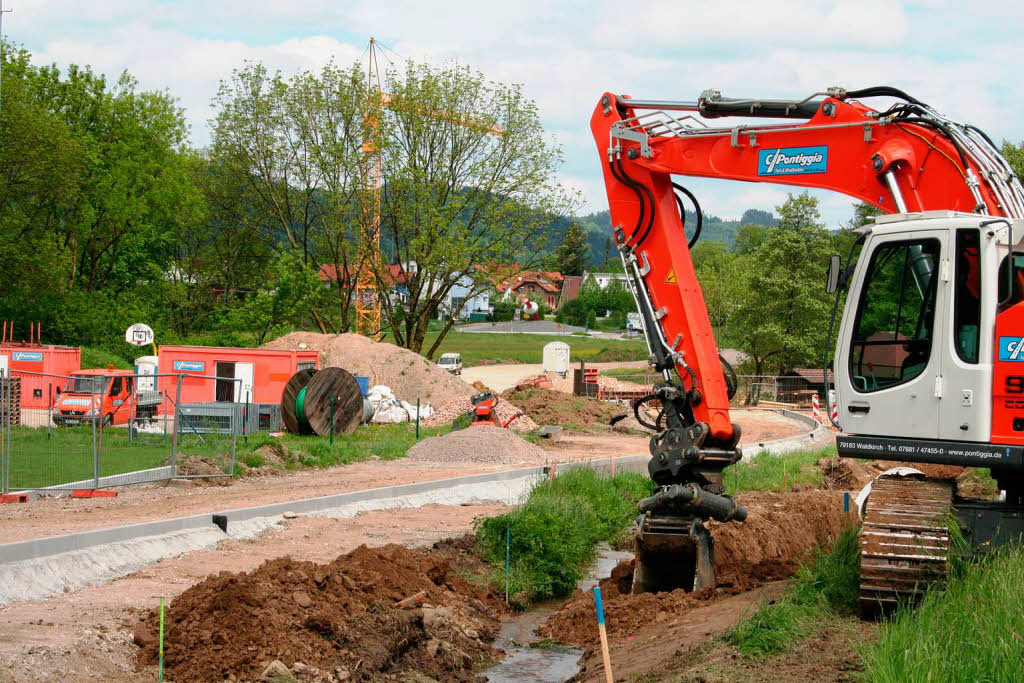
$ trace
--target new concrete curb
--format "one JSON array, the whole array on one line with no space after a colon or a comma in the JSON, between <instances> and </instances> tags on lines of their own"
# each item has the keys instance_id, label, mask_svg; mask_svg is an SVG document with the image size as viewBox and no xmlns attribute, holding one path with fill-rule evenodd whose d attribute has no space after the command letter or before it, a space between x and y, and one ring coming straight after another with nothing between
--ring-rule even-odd
<instances>
[{"instance_id":1,"label":"new concrete curb","mask_svg":"<svg viewBox=\"0 0 1024 683\"><path fill-rule=\"evenodd\" d=\"M754 457L761 454L780 455L800 450L823 448L828 445L831 433L827 430L814 418L795 411L783 409L768 409L772 412L778 412L810 428L809 432L795 436L743 446L743 462L748 462Z\"/></svg>"},{"instance_id":2,"label":"new concrete curb","mask_svg":"<svg viewBox=\"0 0 1024 683\"><path fill-rule=\"evenodd\" d=\"M213 526L226 530L232 524L260 518L280 517L286 512L308 514L359 503L439 492L461 486L494 483L546 476L550 466L526 468L370 489L246 508L215 512L43 538L0 544L0 565L37 559L53 555L185 530ZM616 471L641 471L645 469L648 455L615 458ZM557 472L572 466L585 466L601 471L611 470L611 458L593 461L555 465Z\"/></svg>"}]
</instances>

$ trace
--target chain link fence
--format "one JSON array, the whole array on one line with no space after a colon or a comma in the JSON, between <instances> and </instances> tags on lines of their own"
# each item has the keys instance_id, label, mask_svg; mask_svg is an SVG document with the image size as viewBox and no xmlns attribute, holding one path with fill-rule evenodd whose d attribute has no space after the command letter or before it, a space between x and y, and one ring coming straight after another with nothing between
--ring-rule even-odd
<instances>
[{"instance_id":1,"label":"chain link fence","mask_svg":"<svg viewBox=\"0 0 1024 683\"><path fill-rule=\"evenodd\" d=\"M234 473L238 438L256 431L280 429L280 406L235 402L229 398L243 397L239 379L182 374L158 375L115 370L84 370L66 376L13 370L0 377L0 492L35 490L57 491L100 488L178 478L227 477Z\"/></svg>"}]
</instances>

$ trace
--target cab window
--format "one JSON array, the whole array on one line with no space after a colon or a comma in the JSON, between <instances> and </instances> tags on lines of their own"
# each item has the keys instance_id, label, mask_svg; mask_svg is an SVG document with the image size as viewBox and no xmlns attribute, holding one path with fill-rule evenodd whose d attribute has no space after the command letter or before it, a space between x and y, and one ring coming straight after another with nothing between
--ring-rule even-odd
<instances>
[{"instance_id":1,"label":"cab window","mask_svg":"<svg viewBox=\"0 0 1024 683\"><path fill-rule=\"evenodd\" d=\"M1003 302L1003 309L1008 308L1024 300L1024 253L1014 252L1011 265L1011 256L1004 257L1000 265L998 276L998 301ZM1012 278L1006 271L1012 267Z\"/></svg>"},{"instance_id":2,"label":"cab window","mask_svg":"<svg viewBox=\"0 0 1024 683\"><path fill-rule=\"evenodd\" d=\"M109 396L113 397L117 396L121 393L122 389L122 377L115 377L111 383L109 392Z\"/></svg>"},{"instance_id":3,"label":"cab window","mask_svg":"<svg viewBox=\"0 0 1024 683\"><path fill-rule=\"evenodd\" d=\"M863 394L894 387L909 381L920 375L927 365L931 354L938 278L934 276L940 254L940 242L936 238L882 243L871 255L859 301L848 362L854 387Z\"/></svg>"},{"instance_id":4,"label":"cab window","mask_svg":"<svg viewBox=\"0 0 1024 683\"><path fill-rule=\"evenodd\" d=\"M957 231L956 263L954 297L954 337L956 351L960 359L968 363L977 364L979 356L979 337L981 313L981 278L979 254L980 232L976 229L962 229Z\"/></svg>"}]
</instances>

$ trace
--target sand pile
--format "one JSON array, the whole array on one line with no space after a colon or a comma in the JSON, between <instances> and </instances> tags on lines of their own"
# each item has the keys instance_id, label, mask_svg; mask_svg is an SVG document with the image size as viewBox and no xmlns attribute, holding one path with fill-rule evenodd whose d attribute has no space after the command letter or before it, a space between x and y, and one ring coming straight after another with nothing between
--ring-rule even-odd
<instances>
[{"instance_id":1,"label":"sand pile","mask_svg":"<svg viewBox=\"0 0 1024 683\"><path fill-rule=\"evenodd\" d=\"M853 520L843 510L843 495L837 492L809 491L796 493L754 492L738 495L738 501L748 508L749 516L746 522L708 523L714 537L717 586L695 593L678 590L667 593L629 595L632 582L632 560L621 563L609 578L601 581L609 637L617 639L629 637L647 626L719 598L752 589L769 582L791 576L812 550L834 539ZM566 644L592 648L598 637L593 597L590 592L578 592L541 627L540 634Z\"/></svg>"},{"instance_id":2,"label":"sand pile","mask_svg":"<svg viewBox=\"0 0 1024 683\"><path fill-rule=\"evenodd\" d=\"M430 462L469 462L503 464L543 464L548 458L544 450L525 440L513 431L488 425L470 426L470 427L441 436L424 439L409 449L406 456L407 460Z\"/></svg>"},{"instance_id":3,"label":"sand pile","mask_svg":"<svg viewBox=\"0 0 1024 683\"><path fill-rule=\"evenodd\" d=\"M472 667L497 655L491 645L498 631L497 613L504 609L500 599L462 579L443 556L390 545L374 549L362 546L326 565L283 558L269 561L250 573L221 572L186 590L169 605L165 629L165 663L169 680L210 681L231 678L256 680L275 659L294 671L319 670L331 680L405 680L416 673L437 680L473 680ZM141 647L140 665L156 664L158 617L153 611L136 626L135 641ZM418 607L402 608L395 603L424 591Z\"/></svg>"},{"instance_id":4,"label":"sand pile","mask_svg":"<svg viewBox=\"0 0 1024 683\"><path fill-rule=\"evenodd\" d=\"M435 414L423 421L427 426L449 424L457 417L472 408L469 397L478 392L474 387L416 353L389 343L375 342L361 335L351 334L332 335L307 332L293 332L265 344L261 348L280 349L306 348L320 352L321 367L340 367L353 374L369 377L371 385L382 384L390 387L399 399L415 404L418 399L431 405L435 410ZM506 420L519 412L518 408L502 401L496 410L500 419ZM510 424L514 429L533 430L538 426L527 418L521 418Z\"/></svg>"}]
</instances>

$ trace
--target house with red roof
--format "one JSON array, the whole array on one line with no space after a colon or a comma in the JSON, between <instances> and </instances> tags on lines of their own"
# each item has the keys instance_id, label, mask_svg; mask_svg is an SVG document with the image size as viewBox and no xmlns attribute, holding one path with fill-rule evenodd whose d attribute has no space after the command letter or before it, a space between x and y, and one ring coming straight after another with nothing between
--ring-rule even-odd
<instances>
[{"instance_id":1,"label":"house with red roof","mask_svg":"<svg viewBox=\"0 0 1024 683\"><path fill-rule=\"evenodd\" d=\"M558 271L525 271L516 276L510 277L500 282L496 286L497 291L501 294L503 300L511 300L520 303L528 299L538 299L544 302L553 310L557 310L562 287L563 277Z\"/></svg>"}]
</instances>

